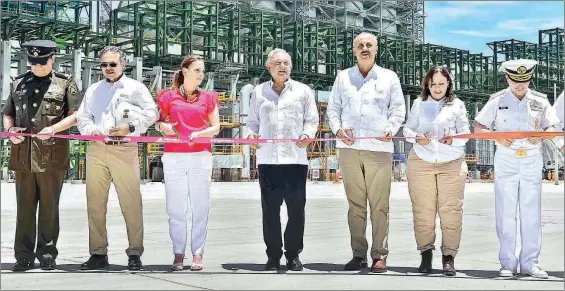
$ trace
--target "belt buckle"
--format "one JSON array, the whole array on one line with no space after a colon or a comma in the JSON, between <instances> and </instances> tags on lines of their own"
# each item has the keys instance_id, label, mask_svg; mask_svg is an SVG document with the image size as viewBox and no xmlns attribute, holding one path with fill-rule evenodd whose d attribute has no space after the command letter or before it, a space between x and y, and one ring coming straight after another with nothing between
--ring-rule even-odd
<instances>
[{"instance_id":1,"label":"belt buckle","mask_svg":"<svg viewBox=\"0 0 565 291\"><path fill-rule=\"evenodd\" d=\"M516 150L516 156L519 157L523 157L527 156L526 150L522 149L524 148L519 148L521 149Z\"/></svg>"},{"instance_id":2,"label":"belt buckle","mask_svg":"<svg viewBox=\"0 0 565 291\"><path fill-rule=\"evenodd\" d=\"M110 138L110 140L105 141L105 144L108 145L117 145L125 143L125 141L123 141L121 137L117 138Z\"/></svg>"}]
</instances>

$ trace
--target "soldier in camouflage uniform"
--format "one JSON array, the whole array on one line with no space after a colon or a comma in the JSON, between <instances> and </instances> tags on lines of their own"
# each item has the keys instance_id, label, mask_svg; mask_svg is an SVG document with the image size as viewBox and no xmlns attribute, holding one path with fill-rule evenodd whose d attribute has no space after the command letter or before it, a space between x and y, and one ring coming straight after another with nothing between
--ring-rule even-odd
<instances>
[{"instance_id":1,"label":"soldier in camouflage uniform","mask_svg":"<svg viewBox=\"0 0 565 291\"><path fill-rule=\"evenodd\" d=\"M59 199L69 162L69 143L67 139L51 138L54 133L68 133L68 129L76 123L75 112L82 101L82 97L72 76L52 71L57 43L45 40L36 40L22 44L26 49L31 70L12 79L12 83L9 97L3 109L5 130L13 133L17 132L41 134L37 137L10 137L12 144L8 168L15 172L15 177L17 204L17 217L14 247L16 262L13 267L12 271L25 271L34 267L35 256L39 260L41 269L52 270L56 268L55 260L58 254L56 246L59 233ZM39 202L39 218L36 232L36 214Z\"/></svg>"}]
</instances>

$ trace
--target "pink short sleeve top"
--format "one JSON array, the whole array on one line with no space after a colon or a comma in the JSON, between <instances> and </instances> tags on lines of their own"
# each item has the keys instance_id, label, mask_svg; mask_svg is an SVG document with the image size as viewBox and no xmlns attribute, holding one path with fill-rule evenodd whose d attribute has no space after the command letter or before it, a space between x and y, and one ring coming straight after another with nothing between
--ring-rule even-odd
<instances>
[{"instance_id":1,"label":"pink short sleeve top","mask_svg":"<svg viewBox=\"0 0 565 291\"><path fill-rule=\"evenodd\" d=\"M214 110L217 104L218 93L210 91L198 90L199 95L198 100L193 103L188 102L178 89L173 89L160 92L157 97L157 101L160 112L159 121L172 123L176 123L175 128L181 137L189 137L192 132L204 130L209 126L208 117ZM193 145L168 143L164 147L164 152L196 152L207 151L212 152L211 144L207 143L191 144Z\"/></svg>"}]
</instances>

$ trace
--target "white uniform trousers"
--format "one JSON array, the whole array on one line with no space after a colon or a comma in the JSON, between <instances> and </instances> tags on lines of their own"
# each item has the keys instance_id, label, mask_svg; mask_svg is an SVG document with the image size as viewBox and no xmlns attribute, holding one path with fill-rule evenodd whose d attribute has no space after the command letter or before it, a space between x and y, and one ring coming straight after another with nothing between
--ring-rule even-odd
<instances>
[{"instance_id":1,"label":"white uniform trousers","mask_svg":"<svg viewBox=\"0 0 565 291\"><path fill-rule=\"evenodd\" d=\"M500 246L499 259L501 266L515 271L520 263L520 272L527 272L537 265L541 246L541 200L542 178L543 158L539 150L527 150L527 157L518 157L515 150L499 147L495 153L494 164L496 228ZM516 254L517 224L517 209L518 205L520 210L521 251L519 255L519 262Z\"/></svg>"},{"instance_id":2,"label":"white uniform trousers","mask_svg":"<svg viewBox=\"0 0 565 291\"><path fill-rule=\"evenodd\" d=\"M212 168L212 154L207 151L202 152L184 153L166 152L162 157L165 183L166 199L166 206L169 219L169 230L173 245L173 252L176 254L185 254L188 230L187 223L187 215L190 202L192 217L191 246L192 255L202 255L207 237L207 230L210 202L210 192Z\"/></svg>"}]
</instances>

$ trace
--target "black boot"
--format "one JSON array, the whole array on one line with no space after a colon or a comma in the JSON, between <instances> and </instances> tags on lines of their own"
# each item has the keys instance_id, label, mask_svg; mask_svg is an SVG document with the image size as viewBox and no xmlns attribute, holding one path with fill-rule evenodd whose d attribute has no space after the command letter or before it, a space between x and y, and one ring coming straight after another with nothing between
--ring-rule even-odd
<instances>
[{"instance_id":1,"label":"black boot","mask_svg":"<svg viewBox=\"0 0 565 291\"><path fill-rule=\"evenodd\" d=\"M443 270L443 274L447 276L454 276L456 275L456 271L454 267L454 257L450 255L444 256L446 255L442 256Z\"/></svg>"},{"instance_id":2,"label":"black boot","mask_svg":"<svg viewBox=\"0 0 565 291\"><path fill-rule=\"evenodd\" d=\"M23 272L34 268L35 262L34 264L34 259L30 260L26 259L20 259L13 265L12 270L12 271L17 272Z\"/></svg>"},{"instance_id":3,"label":"black boot","mask_svg":"<svg viewBox=\"0 0 565 291\"><path fill-rule=\"evenodd\" d=\"M266 264L265 265L265 270L279 270L280 268L280 259L269 258Z\"/></svg>"},{"instance_id":4,"label":"black boot","mask_svg":"<svg viewBox=\"0 0 565 291\"><path fill-rule=\"evenodd\" d=\"M432 249L428 249L421 253L421 264L417 271L420 273L431 273L432 271L432 265L433 251Z\"/></svg>"}]
</instances>

